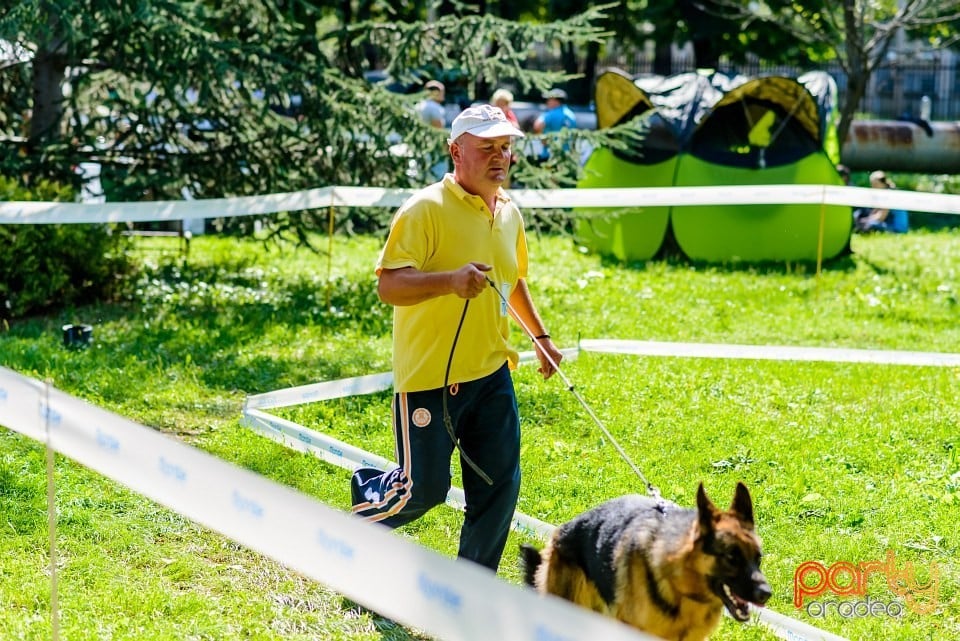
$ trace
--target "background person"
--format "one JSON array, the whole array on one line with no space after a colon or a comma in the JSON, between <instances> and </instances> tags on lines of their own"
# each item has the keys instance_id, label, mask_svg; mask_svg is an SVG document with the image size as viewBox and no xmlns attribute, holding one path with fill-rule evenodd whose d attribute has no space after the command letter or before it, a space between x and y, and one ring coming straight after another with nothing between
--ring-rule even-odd
<instances>
[{"instance_id":1,"label":"background person","mask_svg":"<svg viewBox=\"0 0 960 641\"><path fill-rule=\"evenodd\" d=\"M424 84L425 97L414 107L418 115L427 124L438 129L446 129L445 96L445 85L437 80L431 80ZM429 176L435 180L440 180L445 174L449 168L447 157L443 156L437 160L435 153L427 153L424 158L425 166L429 166Z\"/></svg>"},{"instance_id":2,"label":"background person","mask_svg":"<svg viewBox=\"0 0 960 641\"><path fill-rule=\"evenodd\" d=\"M501 109L509 122L515 126L518 130L522 129L519 122L518 118L512 108L512 104L514 100L513 94L508 89L500 88L495 91L491 97L491 104ZM517 160L516 149L511 153L511 165L516 164ZM504 188L510 188L510 175L503 183Z\"/></svg>"},{"instance_id":3,"label":"background person","mask_svg":"<svg viewBox=\"0 0 960 641\"><path fill-rule=\"evenodd\" d=\"M424 84L425 97L415 106L416 112L424 122L436 128L444 129L446 126L446 118L444 106L445 98L445 86L440 82L436 80L431 80Z\"/></svg>"},{"instance_id":4,"label":"background person","mask_svg":"<svg viewBox=\"0 0 960 641\"><path fill-rule=\"evenodd\" d=\"M577 124L573 111L566 105L567 95L563 89L555 88L545 92L544 96L546 111L540 114L535 120L532 127L534 132L540 134L556 133L565 128L576 128ZM545 143L539 155L540 162L549 158L549 151Z\"/></svg>"},{"instance_id":5,"label":"background person","mask_svg":"<svg viewBox=\"0 0 960 641\"><path fill-rule=\"evenodd\" d=\"M512 108L512 104L514 100L513 94L508 89L500 88L495 91L491 98L491 104L501 109L504 113L508 121L514 125L517 129L521 128L517 117Z\"/></svg>"},{"instance_id":6,"label":"background person","mask_svg":"<svg viewBox=\"0 0 960 641\"><path fill-rule=\"evenodd\" d=\"M350 479L354 514L393 528L411 522L444 501L451 484L450 457L459 448L466 507L457 555L496 571L505 545L520 488L520 445L519 414L510 370L516 366L519 354L508 343L510 314L533 334L542 376L548 379L561 359L535 307L526 284L528 261L523 218L501 185L508 175L513 138L524 135L497 107L482 105L463 110L454 121L448 145L454 172L414 194L396 213L376 268L380 298L394 307L393 354L394 391L393 416L398 467L386 472L360 467Z\"/></svg>"},{"instance_id":7,"label":"background person","mask_svg":"<svg viewBox=\"0 0 960 641\"><path fill-rule=\"evenodd\" d=\"M842 164L838 164L836 167L837 172L843 181L844 185L850 186L851 182L851 170L846 165Z\"/></svg>"},{"instance_id":8,"label":"background person","mask_svg":"<svg viewBox=\"0 0 960 641\"><path fill-rule=\"evenodd\" d=\"M855 228L861 232L871 232L876 231L881 232L904 233L909 230L909 216L906 210L899 209L875 208L865 212L861 212L855 221ZM869 178L871 187L878 189L895 189L896 185L883 171L878 170L871 173Z\"/></svg>"},{"instance_id":9,"label":"background person","mask_svg":"<svg viewBox=\"0 0 960 641\"><path fill-rule=\"evenodd\" d=\"M555 88L544 93L546 111L540 114L534 122L533 129L535 133L554 133L566 128L576 128L577 124L573 111L566 105L567 95L563 89Z\"/></svg>"},{"instance_id":10,"label":"background person","mask_svg":"<svg viewBox=\"0 0 960 641\"><path fill-rule=\"evenodd\" d=\"M845 164L837 164L836 169L842 180L845 186L852 186L852 172ZM858 220L870 211L866 208L858 207L852 209L853 220L855 229Z\"/></svg>"}]
</instances>

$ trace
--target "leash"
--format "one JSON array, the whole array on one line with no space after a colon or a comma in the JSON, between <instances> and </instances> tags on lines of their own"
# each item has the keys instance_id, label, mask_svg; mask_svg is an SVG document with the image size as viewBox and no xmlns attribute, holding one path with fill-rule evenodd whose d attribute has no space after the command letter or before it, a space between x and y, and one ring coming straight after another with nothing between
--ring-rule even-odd
<instances>
[{"instance_id":1,"label":"leash","mask_svg":"<svg viewBox=\"0 0 960 641\"><path fill-rule=\"evenodd\" d=\"M625 451L598 417L570 380L546 351L540 348L533 332L523 322L515 310L489 277L484 276L488 283L497 294L509 310L526 335L531 338L535 346L545 358L559 376L568 389L580 403L590 417L618 452L621 457L645 485L649 495L658 501L658 507L664 512L665 502L659 491L644 475L637 465L633 462Z\"/></svg>"},{"instance_id":2,"label":"leash","mask_svg":"<svg viewBox=\"0 0 960 641\"><path fill-rule=\"evenodd\" d=\"M465 318L469 303L469 298L465 302L455 334L449 355L444 377L442 401L443 415L443 420L449 436L462 457L463 461L489 485L493 486L493 481L466 453L463 449L455 433L452 423L452 419L449 412L447 399L449 394L449 375L455 350Z\"/></svg>"}]
</instances>

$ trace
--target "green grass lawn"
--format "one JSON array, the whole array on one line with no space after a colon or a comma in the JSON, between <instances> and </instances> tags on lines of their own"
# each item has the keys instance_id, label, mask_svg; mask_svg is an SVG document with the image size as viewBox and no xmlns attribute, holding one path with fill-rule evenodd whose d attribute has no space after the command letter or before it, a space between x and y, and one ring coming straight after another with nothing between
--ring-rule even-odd
<instances>
[{"instance_id":1,"label":"green grass lawn","mask_svg":"<svg viewBox=\"0 0 960 641\"><path fill-rule=\"evenodd\" d=\"M768 607L852 639L950 639L960 637L960 608L957 525L960 520L960 368L651 357L582 353L563 369L623 448L666 497L691 507L699 481L719 506L728 505L738 479L749 485L765 550L764 569L775 591ZM185 262L154 238L138 254L147 268L129 304L90 307L15 323L0 336L0 363L30 377L53 380L57 387L341 508L349 506L348 472L255 435L239 424L243 397L296 385L389 370L391 312L376 299L372 266L381 241L375 238L337 238L331 257L289 247L268 249L258 241L197 237ZM815 272L811 265L711 266L672 260L624 266L582 251L568 238L531 236L531 290L556 342L564 348L590 338L891 349L960 353L960 235L943 231L853 238L854 254ZM57 457L59 590L64 639L423 639L356 606L344 598L63 458ZM521 512L557 524L608 498L645 488L559 380L543 381L531 366L515 373L524 429ZM44 453L38 444L0 428L0 627L4 639L48 639L50 632ZM846 618L835 609L818 618L793 606L794 572L805 561L857 563L885 559L890 551L900 572L913 565L916 583L935 581L924 597L934 612ZM392 458L388 392L284 409L276 414ZM397 532L445 554L455 554L461 515L443 507ZM59 327L69 321L94 324L94 345L81 351L64 349ZM772 639L770 632L724 620L715 639ZM518 536L511 537L500 573L504 581L519 582ZM902 602L878 573L866 583L870 601ZM517 346L530 348L517 329Z\"/></svg>"}]
</instances>

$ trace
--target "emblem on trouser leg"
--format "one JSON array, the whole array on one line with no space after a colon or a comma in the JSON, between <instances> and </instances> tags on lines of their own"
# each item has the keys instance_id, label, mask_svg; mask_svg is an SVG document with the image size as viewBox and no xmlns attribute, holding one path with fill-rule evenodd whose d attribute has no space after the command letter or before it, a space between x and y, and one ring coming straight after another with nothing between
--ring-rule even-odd
<instances>
[{"instance_id":1,"label":"emblem on trouser leg","mask_svg":"<svg viewBox=\"0 0 960 641\"><path fill-rule=\"evenodd\" d=\"M411 415L411 419L414 425L418 427L425 427L430 424L432 417L430 411L425 408L416 408Z\"/></svg>"}]
</instances>

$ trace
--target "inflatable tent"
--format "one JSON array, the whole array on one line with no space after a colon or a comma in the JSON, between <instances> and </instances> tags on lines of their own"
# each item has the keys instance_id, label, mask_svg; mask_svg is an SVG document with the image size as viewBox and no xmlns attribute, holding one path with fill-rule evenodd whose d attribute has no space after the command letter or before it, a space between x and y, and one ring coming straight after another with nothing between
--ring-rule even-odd
<instances>
[{"instance_id":1,"label":"inflatable tent","mask_svg":"<svg viewBox=\"0 0 960 641\"><path fill-rule=\"evenodd\" d=\"M836 131L836 85L830 76L821 72L808 73L795 80L776 76L750 78L714 73L690 73L667 77L655 76L635 79L612 69L598 76L595 93L598 129L631 125L635 134L625 137L625 149L596 148L586 163L580 188L800 184L843 184L835 166L840 157ZM810 260L834 258L847 248L853 223L850 207L827 205L763 205L698 205L588 209L578 210L577 235L587 247L623 260L647 260L656 255L671 229L679 248L691 259L716 262Z\"/></svg>"}]
</instances>

